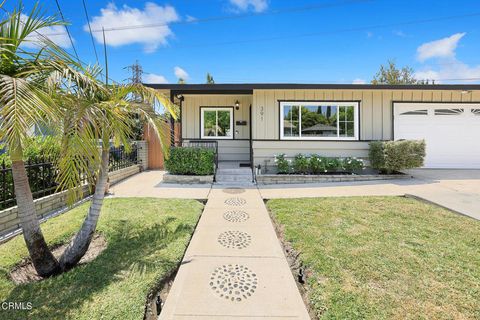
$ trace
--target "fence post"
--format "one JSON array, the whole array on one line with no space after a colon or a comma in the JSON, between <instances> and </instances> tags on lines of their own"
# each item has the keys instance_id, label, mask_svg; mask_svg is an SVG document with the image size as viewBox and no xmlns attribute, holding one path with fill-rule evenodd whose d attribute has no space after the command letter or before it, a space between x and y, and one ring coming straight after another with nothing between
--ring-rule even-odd
<instances>
[{"instance_id":1,"label":"fence post","mask_svg":"<svg viewBox=\"0 0 480 320\"><path fill-rule=\"evenodd\" d=\"M148 145L147 141L141 140L140 141L136 141L137 145L137 154L138 164L141 165L142 171L148 169Z\"/></svg>"}]
</instances>

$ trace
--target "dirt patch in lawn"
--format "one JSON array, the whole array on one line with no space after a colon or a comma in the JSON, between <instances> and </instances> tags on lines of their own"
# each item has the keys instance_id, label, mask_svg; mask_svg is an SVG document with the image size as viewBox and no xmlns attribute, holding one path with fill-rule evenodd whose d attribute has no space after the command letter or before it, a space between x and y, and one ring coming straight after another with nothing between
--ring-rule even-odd
<instances>
[{"instance_id":1,"label":"dirt patch in lawn","mask_svg":"<svg viewBox=\"0 0 480 320\"><path fill-rule=\"evenodd\" d=\"M10 276L12 281L16 284L23 284L42 280L43 278L38 275L30 259L25 259L11 271ZM82 258L79 263L79 265L88 263L92 261L104 251L107 247L107 242L104 236L100 234L95 234L89 247L86 253ZM55 257L58 259L67 247L68 243L63 245L56 247L52 251Z\"/></svg>"}]
</instances>

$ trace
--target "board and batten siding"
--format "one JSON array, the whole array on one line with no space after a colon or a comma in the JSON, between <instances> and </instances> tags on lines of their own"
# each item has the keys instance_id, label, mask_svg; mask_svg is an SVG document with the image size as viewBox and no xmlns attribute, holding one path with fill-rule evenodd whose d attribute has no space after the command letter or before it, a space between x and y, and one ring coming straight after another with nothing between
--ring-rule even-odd
<instances>
[{"instance_id":1,"label":"board and batten siding","mask_svg":"<svg viewBox=\"0 0 480 320\"><path fill-rule=\"evenodd\" d=\"M281 90L254 90L253 94L252 115L252 134L255 165L269 166L273 165L273 158L275 154L285 153L289 158L298 153L312 154L317 153L323 156L338 157L345 157L350 156L368 158L368 142L372 140L391 140L393 136L392 105L393 101L442 102L480 102L480 91L465 92L449 90L285 90ZM279 129L280 123L279 104L280 100L289 101L301 100L310 101L360 101L360 141L288 141L279 139L280 135Z\"/></svg>"},{"instance_id":2,"label":"board and batten siding","mask_svg":"<svg viewBox=\"0 0 480 320\"><path fill-rule=\"evenodd\" d=\"M200 107L233 107L234 117L234 132L235 130L234 140L227 139L223 140L218 140L219 144L219 161L227 160L248 161L250 157L250 147L249 143L250 133L250 128L249 109L252 103L252 95L194 95L184 94L185 99L182 104L182 137L184 141L196 139L201 139L200 128L200 120L201 116L200 111ZM236 126L235 121L243 120L247 121L247 125L243 126ZM235 110L234 106L237 99L240 103L239 110Z\"/></svg>"}]
</instances>

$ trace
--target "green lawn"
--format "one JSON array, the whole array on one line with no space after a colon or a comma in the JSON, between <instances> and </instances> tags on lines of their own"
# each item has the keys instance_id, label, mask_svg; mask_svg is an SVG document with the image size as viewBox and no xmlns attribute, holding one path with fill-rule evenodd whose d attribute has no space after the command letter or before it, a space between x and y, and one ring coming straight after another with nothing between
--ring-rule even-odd
<instances>
[{"instance_id":1,"label":"green lawn","mask_svg":"<svg viewBox=\"0 0 480 320\"><path fill-rule=\"evenodd\" d=\"M28 254L21 236L0 246L0 301L32 302L33 310L25 312L0 310L0 319L142 319L147 295L154 286L174 269L181 258L203 207L199 202L192 200L167 200L147 198L125 198L121 199L109 199L105 201L98 227L98 232L104 235L109 245L94 261L76 268L67 273L39 282L16 286L8 277L10 269ZM80 227L87 209L87 203L63 215L52 219L41 226L49 244L61 244L70 238Z\"/></svg>"},{"instance_id":2,"label":"green lawn","mask_svg":"<svg viewBox=\"0 0 480 320\"><path fill-rule=\"evenodd\" d=\"M480 319L480 222L416 200L399 197L351 197L347 198L288 199L267 201L276 222L283 225L285 237L300 254L301 259L308 269L307 287L311 307L321 319Z\"/></svg>"}]
</instances>

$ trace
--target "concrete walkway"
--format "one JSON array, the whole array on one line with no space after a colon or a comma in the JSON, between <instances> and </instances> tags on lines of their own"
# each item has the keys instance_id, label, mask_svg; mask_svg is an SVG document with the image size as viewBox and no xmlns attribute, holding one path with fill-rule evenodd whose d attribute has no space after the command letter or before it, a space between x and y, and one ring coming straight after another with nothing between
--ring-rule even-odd
<instances>
[{"instance_id":1,"label":"concrete walkway","mask_svg":"<svg viewBox=\"0 0 480 320\"><path fill-rule=\"evenodd\" d=\"M308 313L300 295L265 206L257 188L229 188L216 186L211 191L203 213L165 303L160 319L250 319L255 318L278 319L309 319Z\"/></svg>"}]
</instances>

